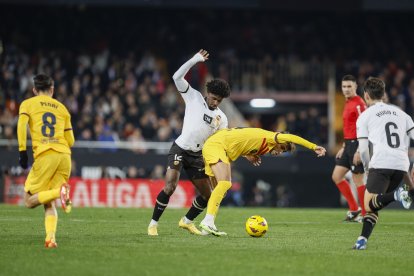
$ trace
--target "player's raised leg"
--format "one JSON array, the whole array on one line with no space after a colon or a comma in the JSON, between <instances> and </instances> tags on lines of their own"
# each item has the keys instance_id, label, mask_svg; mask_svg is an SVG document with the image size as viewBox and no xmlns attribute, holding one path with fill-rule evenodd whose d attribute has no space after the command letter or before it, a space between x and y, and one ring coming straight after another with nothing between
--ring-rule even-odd
<instances>
[{"instance_id":1,"label":"player's raised leg","mask_svg":"<svg viewBox=\"0 0 414 276\"><path fill-rule=\"evenodd\" d=\"M61 186L60 191L60 198L62 207L65 212L66 213L70 213L72 208L72 203L70 197L70 186L67 184L65 183Z\"/></svg>"}]
</instances>

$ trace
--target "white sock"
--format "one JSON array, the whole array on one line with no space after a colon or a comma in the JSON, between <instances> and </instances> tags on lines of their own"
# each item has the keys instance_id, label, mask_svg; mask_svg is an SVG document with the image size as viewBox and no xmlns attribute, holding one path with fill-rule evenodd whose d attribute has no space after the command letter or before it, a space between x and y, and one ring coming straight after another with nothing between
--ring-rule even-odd
<instances>
[{"instance_id":1,"label":"white sock","mask_svg":"<svg viewBox=\"0 0 414 276\"><path fill-rule=\"evenodd\" d=\"M183 219L184 221L184 223L188 224L192 223L192 220L189 220L185 215Z\"/></svg>"},{"instance_id":2,"label":"white sock","mask_svg":"<svg viewBox=\"0 0 414 276\"><path fill-rule=\"evenodd\" d=\"M206 214L205 218L203 220L204 223L210 226L214 226L214 219L215 219L214 215L208 214Z\"/></svg>"},{"instance_id":3,"label":"white sock","mask_svg":"<svg viewBox=\"0 0 414 276\"><path fill-rule=\"evenodd\" d=\"M150 226L157 226L158 224L158 222L152 219L149 225Z\"/></svg>"}]
</instances>

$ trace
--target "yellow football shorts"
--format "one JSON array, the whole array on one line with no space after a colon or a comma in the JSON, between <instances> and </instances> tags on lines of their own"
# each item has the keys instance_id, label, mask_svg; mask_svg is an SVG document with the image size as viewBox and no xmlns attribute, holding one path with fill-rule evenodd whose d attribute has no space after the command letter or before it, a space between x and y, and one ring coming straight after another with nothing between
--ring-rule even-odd
<instances>
[{"instance_id":1,"label":"yellow football shorts","mask_svg":"<svg viewBox=\"0 0 414 276\"><path fill-rule=\"evenodd\" d=\"M214 176L211 166L219 162L220 161L230 165L230 161L226 153L224 146L221 142L222 141L215 141L214 139L210 139L204 144L202 152L205 164L205 174L209 176Z\"/></svg>"},{"instance_id":2,"label":"yellow football shorts","mask_svg":"<svg viewBox=\"0 0 414 276\"><path fill-rule=\"evenodd\" d=\"M62 184L67 183L71 172L71 158L70 154L57 152L53 150L49 150L42 153L34 159L34 163L30 171L25 183L25 191L34 194L40 192L58 188L62 186Z\"/></svg>"}]
</instances>

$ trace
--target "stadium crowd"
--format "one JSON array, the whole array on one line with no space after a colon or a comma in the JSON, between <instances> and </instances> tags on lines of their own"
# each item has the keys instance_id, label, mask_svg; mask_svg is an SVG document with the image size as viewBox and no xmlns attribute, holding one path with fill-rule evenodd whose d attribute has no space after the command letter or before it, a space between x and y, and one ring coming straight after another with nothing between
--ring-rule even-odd
<instances>
[{"instance_id":1,"label":"stadium crowd","mask_svg":"<svg viewBox=\"0 0 414 276\"><path fill-rule=\"evenodd\" d=\"M108 20L107 14L97 9L62 7L45 9L37 8L36 12L21 9L22 21L10 30L4 25L0 27L1 46L0 51L0 138L12 139L16 137L15 129L19 104L23 99L31 96L31 79L34 73L43 72L52 76L55 81L55 97L67 106L71 114L77 140L122 141L173 141L179 134L181 129L184 106L171 80L171 76L181 62L202 45L212 52L212 62L208 65L201 65L188 76L191 85L201 90L206 79L212 76L230 79L226 64L251 59L261 62L278 62L320 64L327 61L335 64L338 80L344 72L356 75L360 84L369 76L379 76L386 81L390 102L399 106L409 114L413 114L414 102L414 80L412 58L408 47L414 39L408 24L399 24L403 20L410 22L414 20L405 15L370 15L360 18L356 15L349 16L349 25L342 24L345 16L286 15L262 12L260 17L255 16L256 11L191 11L179 10L174 13L166 11L128 11L115 8L110 15L118 20ZM326 143L327 121L323 112L313 107L306 110L290 112L279 116L271 126L272 130L288 130L318 142ZM251 126L264 126L258 116L246 116ZM0 14L6 21L18 12L11 8L7 14ZM29 24L24 13L28 13L37 24ZM407 27L394 32L393 25ZM64 18L77 18L73 22Z\"/></svg>"}]
</instances>

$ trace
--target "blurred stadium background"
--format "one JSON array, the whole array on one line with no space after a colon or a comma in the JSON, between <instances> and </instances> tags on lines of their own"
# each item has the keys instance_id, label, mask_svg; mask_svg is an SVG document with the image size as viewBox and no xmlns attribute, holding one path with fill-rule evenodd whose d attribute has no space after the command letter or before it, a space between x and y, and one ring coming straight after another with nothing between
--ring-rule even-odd
<instances>
[{"instance_id":1,"label":"blurred stadium background","mask_svg":"<svg viewBox=\"0 0 414 276\"><path fill-rule=\"evenodd\" d=\"M414 24L414 2L401 0L390 1L382 0L318 1L222 0L218 1L164 0L39 0L35 2L24 0L0 0L0 202L21 204L25 172L19 168L16 134L18 108L22 100L32 96L32 75L42 72L51 75L55 81L55 97L66 105L70 111L77 141L73 150L73 166L74 206L117 207L151 207L163 181L167 153L172 141L181 133L184 105L170 77L179 66L201 48L210 51L210 60L191 71L187 77L192 86L203 91L205 81L215 76L227 80L232 88L232 96L223 105L231 126L251 126L294 133L326 146L329 150L329 157L317 159L311 153L300 150L294 154L275 158L265 157L262 166L257 169L242 159L234 164L234 185L224 204L233 206L340 207L343 203L331 179L335 153L342 140L342 109L344 101L340 88L341 77L345 74L355 74L360 85L370 75L385 79L389 101L412 115L414 106L414 70L413 66ZM181 207L190 205L194 191L189 183L183 180L171 205ZM275 104L265 108L252 106L251 99L271 99Z\"/></svg>"}]
</instances>

